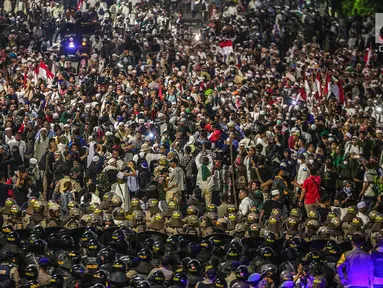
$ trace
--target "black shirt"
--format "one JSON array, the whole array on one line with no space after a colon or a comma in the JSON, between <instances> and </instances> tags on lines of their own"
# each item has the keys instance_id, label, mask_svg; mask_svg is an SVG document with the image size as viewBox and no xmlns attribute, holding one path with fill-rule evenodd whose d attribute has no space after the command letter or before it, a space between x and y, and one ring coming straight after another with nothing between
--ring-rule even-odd
<instances>
[{"instance_id":1,"label":"black shirt","mask_svg":"<svg viewBox=\"0 0 383 288\"><path fill-rule=\"evenodd\" d=\"M325 207L327 208L319 207L321 206L317 207L317 211L319 212L321 221L319 222L324 222L326 220L327 216L327 215L331 210L332 209Z\"/></svg>"},{"instance_id":2,"label":"black shirt","mask_svg":"<svg viewBox=\"0 0 383 288\"><path fill-rule=\"evenodd\" d=\"M282 211L283 205L281 202L273 200L266 200L263 206L264 214L263 218L265 219L269 218L269 217L271 213L272 209L277 208L281 209Z\"/></svg>"}]
</instances>

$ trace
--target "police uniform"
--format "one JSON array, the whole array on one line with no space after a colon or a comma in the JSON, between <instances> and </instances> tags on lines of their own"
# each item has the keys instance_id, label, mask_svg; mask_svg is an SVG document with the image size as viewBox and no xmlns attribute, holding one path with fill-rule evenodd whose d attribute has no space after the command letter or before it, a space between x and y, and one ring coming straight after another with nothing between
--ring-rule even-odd
<instances>
[{"instance_id":1,"label":"police uniform","mask_svg":"<svg viewBox=\"0 0 383 288\"><path fill-rule=\"evenodd\" d=\"M7 280L8 281L11 280L15 281L16 285L16 287L18 287L20 282L20 278L18 268L17 266L11 263L2 262L0 265L0 283L5 284Z\"/></svg>"}]
</instances>

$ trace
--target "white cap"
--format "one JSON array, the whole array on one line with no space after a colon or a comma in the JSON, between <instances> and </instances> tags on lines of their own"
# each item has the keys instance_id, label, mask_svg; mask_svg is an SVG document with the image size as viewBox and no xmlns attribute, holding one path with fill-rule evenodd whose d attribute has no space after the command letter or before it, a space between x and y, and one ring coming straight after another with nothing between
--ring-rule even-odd
<instances>
[{"instance_id":1,"label":"white cap","mask_svg":"<svg viewBox=\"0 0 383 288\"><path fill-rule=\"evenodd\" d=\"M29 161L30 165L36 165L38 161L37 160L36 158L31 158Z\"/></svg>"},{"instance_id":2,"label":"white cap","mask_svg":"<svg viewBox=\"0 0 383 288\"><path fill-rule=\"evenodd\" d=\"M118 172L117 177L118 179L123 180L124 178L124 173L122 172Z\"/></svg>"},{"instance_id":3,"label":"white cap","mask_svg":"<svg viewBox=\"0 0 383 288\"><path fill-rule=\"evenodd\" d=\"M110 165L116 162L116 159L112 158L108 160L108 164Z\"/></svg>"},{"instance_id":4,"label":"white cap","mask_svg":"<svg viewBox=\"0 0 383 288\"><path fill-rule=\"evenodd\" d=\"M346 133L347 138L350 139L352 138L352 135L350 133Z\"/></svg>"},{"instance_id":5,"label":"white cap","mask_svg":"<svg viewBox=\"0 0 383 288\"><path fill-rule=\"evenodd\" d=\"M271 195L274 196L281 194L280 193L278 189L273 190L271 191Z\"/></svg>"},{"instance_id":6,"label":"white cap","mask_svg":"<svg viewBox=\"0 0 383 288\"><path fill-rule=\"evenodd\" d=\"M362 201L358 203L357 206L358 209L361 209L366 207L366 203L363 201Z\"/></svg>"},{"instance_id":7,"label":"white cap","mask_svg":"<svg viewBox=\"0 0 383 288\"><path fill-rule=\"evenodd\" d=\"M97 162L101 159L97 156L93 156L92 160L93 162Z\"/></svg>"}]
</instances>

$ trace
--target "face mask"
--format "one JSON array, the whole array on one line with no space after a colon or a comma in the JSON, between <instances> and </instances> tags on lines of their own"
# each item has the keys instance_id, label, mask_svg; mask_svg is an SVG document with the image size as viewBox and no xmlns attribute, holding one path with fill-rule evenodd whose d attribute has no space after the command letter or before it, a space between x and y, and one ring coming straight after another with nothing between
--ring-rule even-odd
<instances>
[{"instance_id":1,"label":"face mask","mask_svg":"<svg viewBox=\"0 0 383 288\"><path fill-rule=\"evenodd\" d=\"M277 120L277 125L281 125L282 124L282 120Z\"/></svg>"},{"instance_id":2,"label":"face mask","mask_svg":"<svg viewBox=\"0 0 383 288\"><path fill-rule=\"evenodd\" d=\"M309 163L312 164L314 163L314 159L309 159Z\"/></svg>"},{"instance_id":3,"label":"face mask","mask_svg":"<svg viewBox=\"0 0 383 288\"><path fill-rule=\"evenodd\" d=\"M344 166L345 165L348 165L348 161L343 161Z\"/></svg>"},{"instance_id":4,"label":"face mask","mask_svg":"<svg viewBox=\"0 0 383 288\"><path fill-rule=\"evenodd\" d=\"M351 191L351 187L345 187L345 191L348 193L352 192Z\"/></svg>"},{"instance_id":5,"label":"face mask","mask_svg":"<svg viewBox=\"0 0 383 288\"><path fill-rule=\"evenodd\" d=\"M297 160L298 164L301 164L303 162L301 161L303 160L299 159Z\"/></svg>"}]
</instances>

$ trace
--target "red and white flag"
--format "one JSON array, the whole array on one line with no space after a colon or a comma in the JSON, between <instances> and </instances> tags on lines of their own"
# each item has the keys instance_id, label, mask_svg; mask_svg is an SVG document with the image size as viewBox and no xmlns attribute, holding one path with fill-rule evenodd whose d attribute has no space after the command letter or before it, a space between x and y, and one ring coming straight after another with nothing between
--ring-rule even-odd
<instances>
[{"instance_id":1,"label":"red and white flag","mask_svg":"<svg viewBox=\"0 0 383 288\"><path fill-rule=\"evenodd\" d=\"M323 91L323 95L326 95L328 97L329 95L330 90L331 92L331 80L330 82L331 78L330 76L327 72L326 75L325 83Z\"/></svg>"},{"instance_id":2,"label":"red and white flag","mask_svg":"<svg viewBox=\"0 0 383 288\"><path fill-rule=\"evenodd\" d=\"M34 70L34 77L36 84L38 81L38 79L42 79L46 81L47 81L48 85L52 83L55 76L54 75L50 70L46 64L45 62L41 61L40 64L37 65Z\"/></svg>"},{"instance_id":3,"label":"red and white flag","mask_svg":"<svg viewBox=\"0 0 383 288\"><path fill-rule=\"evenodd\" d=\"M331 92L335 95L336 99L343 105L344 105L344 92L342 84L342 80L340 80L335 84L334 84Z\"/></svg>"},{"instance_id":4,"label":"red and white flag","mask_svg":"<svg viewBox=\"0 0 383 288\"><path fill-rule=\"evenodd\" d=\"M304 81L296 100L298 102L300 100L307 101L307 95L311 94L310 93L310 89L308 81L305 72L304 77Z\"/></svg>"},{"instance_id":5,"label":"red and white flag","mask_svg":"<svg viewBox=\"0 0 383 288\"><path fill-rule=\"evenodd\" d=\"M365 51L364 60L366 67L369 67L371 64L372 51L372 47L370 44L370 47Z\"/></svg>"},{"instance_id":6,"label":"red and white flag","mask_svg":"<svg viewBox=\"0 0 383 288\"><path fill-rule=\"evenodd\" d=\"M315 99L319 99L322 98L322 94L321 81L321 77L319 72L318 72L315 79L313 89Z\"/></svg>"},{"instance_id":7,"label":"red and white flag","mask_svg":"<svg viewBox=\"0 0 383 288\"><path fill-rule=\"evenodd\" d=\"M233 49L233 44L231 40L224 40L226 41L222 41L219 43L220 49L220 53L223 55L228 55L234 52Z\"/></svg>"}]
</instances>

